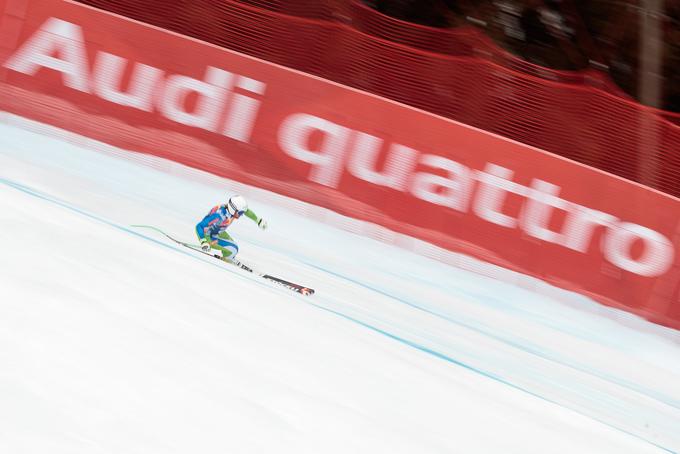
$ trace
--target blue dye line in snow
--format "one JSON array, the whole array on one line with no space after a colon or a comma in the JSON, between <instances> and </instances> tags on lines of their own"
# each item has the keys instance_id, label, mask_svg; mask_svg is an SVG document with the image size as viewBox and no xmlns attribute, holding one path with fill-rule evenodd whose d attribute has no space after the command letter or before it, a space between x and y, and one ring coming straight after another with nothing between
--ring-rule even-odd
<instances>
[{"instance_id":1,"label":"blue dye line in snow","mask_svg":"<svg viewBox=\"0 0 680 454\"><path fill-rule=\"evenodd\" d=\"M460 367L484 377L498 382L536 398L569 410L598 422L615 430L648 443L666 452L673 454L677 453L635 434L619 428L591 416L569 408L497 376L457 360L447 355L394 334L342 313L301 297L300 301L359 325L400 343ZM130 234L153 242L158 245L220 268L226 269L213 261L192 254L177 247L146 236L128 228L114 223L54 197L40 192L34 189L0 177L0 183L27 194L57 205L101 223ZM364 284L309 263L304 263L307 265L365 287L413 307L421 310L428 311L378 289L373 289ZM238 273L232 274L282 294L284 289L280 289Z\"/></svg>"},{"instance_id":2,"label":"blue dye line in snow","mask_svg":"<svg viewBox=\"0 0 680 454\"><path fill-rule=\"evenodd\" d=\"M518 343L487 332L482 329L428 309L408 300L365 282L358 280L307 261L297 254L293 254L296 260L311 268L316 269L351 283L387 297L398 303L402 304L436 317L441 318L451 323L489 337L525 352L584 373L588 373L600 378L651 398L670 406L676 408L675 402L671 403L648 393L638 387L611 380L589 370L577 367L550 357L543 352L526 347ZM542 400L567 409L585 417L589 418L613 429L644 441L666 452L676 454L678 453L628 431L612 425L595 417L554 401L515 384L510 381L492 373L460 361L442 352L430 348L394 334L338 311L310 302L321 309L332 313L416 349L479 374L485 377L504 384ZM277 252L285 254L284 249L273 247ZM263 244L256 241L252 243L264 248Z\"/></svg>"},{"instance_id":3,"label":"blue dye line in snow","mask_svg":"<svg viewBox=\"0 0 680 454\"><path fill-rule=\"evenodd\" d=\"M374 286L369 283L359 280L307 261L298 255L294 254L296 259L307 266L327 273L361 287L387 297L398 303L405 305L411 308L428 314L495 340L537 357L557 363L573 370L599 378L645 396L673 408L680 409L680 402L674 399L668 400L666 396L662 396L652 390L646 389L624 379L603 374L595 370L581 367L561 361L557 358L551 356L543 350L530 347L471 324L465 323L457 319L425 307L407 298L390 293L379 287ZM273 249L282 254L287 252L274 246ZM475 295L465 292L461 293L475 299ZM258 242L253 243L263 248L268 247Z\"/></svg>"},{"instance_id":4,"label":"blue dye line in snow","mask_svg":"<svg viewBox=\"0 0 680 454\"><path fill-rule=\"evenodd\" d=\"M324 268L312 263L304 262L308 266L332 275L356 285L390 298L401 304L433 316L505 344L529 354L553 362L582 373L590 375L617 385L674 408L680 409L680 403L674 400L668 400L652 390L645 389L617 377L608 376L597 371L561 361L557 358L552 357L545 351L528 346L498 335L473 325L461 321L441 313L424 307L406 298L392 294L370 284Z\"/></svg>"},{"instance_id":5,"label":"blue dye line in snow","mask_svg":"<svg viewBox=\"0 0 680 454\"><path fill-rule=\"evenodd\" d=\"M663 451L673 454L677 454L676 451L671 450L635 434L610 424L599 419L563 405L504 379L500 377L469 365L442 353L396 335L332 309L321 306L310 302L310 304L348 320L403 344L458 366L487 378L503 384L541 400L566 409L600 423L612 429L643 441L650 444Z\"/></svg>"}]
</instances>

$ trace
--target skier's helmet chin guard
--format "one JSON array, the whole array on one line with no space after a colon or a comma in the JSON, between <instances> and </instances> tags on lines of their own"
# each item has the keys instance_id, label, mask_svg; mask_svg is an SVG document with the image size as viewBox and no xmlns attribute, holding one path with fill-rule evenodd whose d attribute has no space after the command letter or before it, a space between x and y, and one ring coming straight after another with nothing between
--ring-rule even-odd
<instances>
[{"instance_id":1,"label":"skier's helmet chin guard","mask_svg":"<svg viewBox=\"0 0 680 454\"><path fill-rule=\"evenodd\" d=\"M236 196L231 197L227 203L227 210L231 216L237 217L243 215L248 208L247 202L246 202L245 198L239 195L234 195Z\"/></svg>"}]
</instances>

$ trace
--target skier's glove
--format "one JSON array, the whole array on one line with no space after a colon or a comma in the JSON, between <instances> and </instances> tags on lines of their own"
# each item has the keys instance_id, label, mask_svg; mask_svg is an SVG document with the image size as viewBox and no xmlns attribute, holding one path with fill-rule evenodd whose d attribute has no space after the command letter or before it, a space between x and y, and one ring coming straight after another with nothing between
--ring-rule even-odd
<instances>
[{"instance_id":1,"label":"skier's glove","mask_svg":"<svg viewBox=\"0 0 680 454\"><path fill-rule=\"evenodd\" d=\"M257 223L258 227L263 230L266 230L268 225L266 221L262 218L260 218Z\"/></svg>"},{"instance_id":2,"label":"skier's glove","mask_svg":"<svg viewBox=\"0 0 680 454\"><path fill-rule=\"evenodd\" d=\"M209 240L204 238L204 239L201 240L201 250L205 252L209 252L211 248L211 244L210 244Z\"/></svg>"}]
</instances>

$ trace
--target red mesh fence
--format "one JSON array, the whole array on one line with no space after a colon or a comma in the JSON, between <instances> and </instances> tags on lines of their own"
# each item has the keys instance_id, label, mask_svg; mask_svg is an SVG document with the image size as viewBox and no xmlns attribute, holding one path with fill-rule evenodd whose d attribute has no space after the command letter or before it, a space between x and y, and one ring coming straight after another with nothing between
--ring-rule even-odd
<instances>
[{"instance_id":1,"label":"red mesh fence","mask_svg":"<svg viewBox=\"0 0 680 454\"><path fill-rule=\"evenodd\" d=\"M555 71L528 63L502 50L483 34L472 28L447 30L418 26L385 16L355 1L220 0L146 0L81 0L81 2L263 59L313 74L373 93L532 145L680 197L680 125L680 115L654 110L630 100L603 74L592 71L573 72Z\"/></svg>"}]
</instances>

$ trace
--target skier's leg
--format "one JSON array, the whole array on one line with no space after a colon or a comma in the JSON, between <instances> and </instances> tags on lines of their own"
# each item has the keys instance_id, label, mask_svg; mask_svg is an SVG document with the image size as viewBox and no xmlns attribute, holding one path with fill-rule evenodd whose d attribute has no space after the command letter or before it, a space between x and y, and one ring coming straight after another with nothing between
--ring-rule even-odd
<instances>
[{"instance_id":1,"label":"skier's leg","mask_svg":"<svg viewBox=\"0 0 680 454\"><path fill-rule=\"evenodd\" d=\"M217 244L212 247L221 251L223 258L229 260L233 260L238 253L239 247L230 235L225 232L221 232L218 236L212 238L217 240Z\"/></svg>"}]
</instances>

